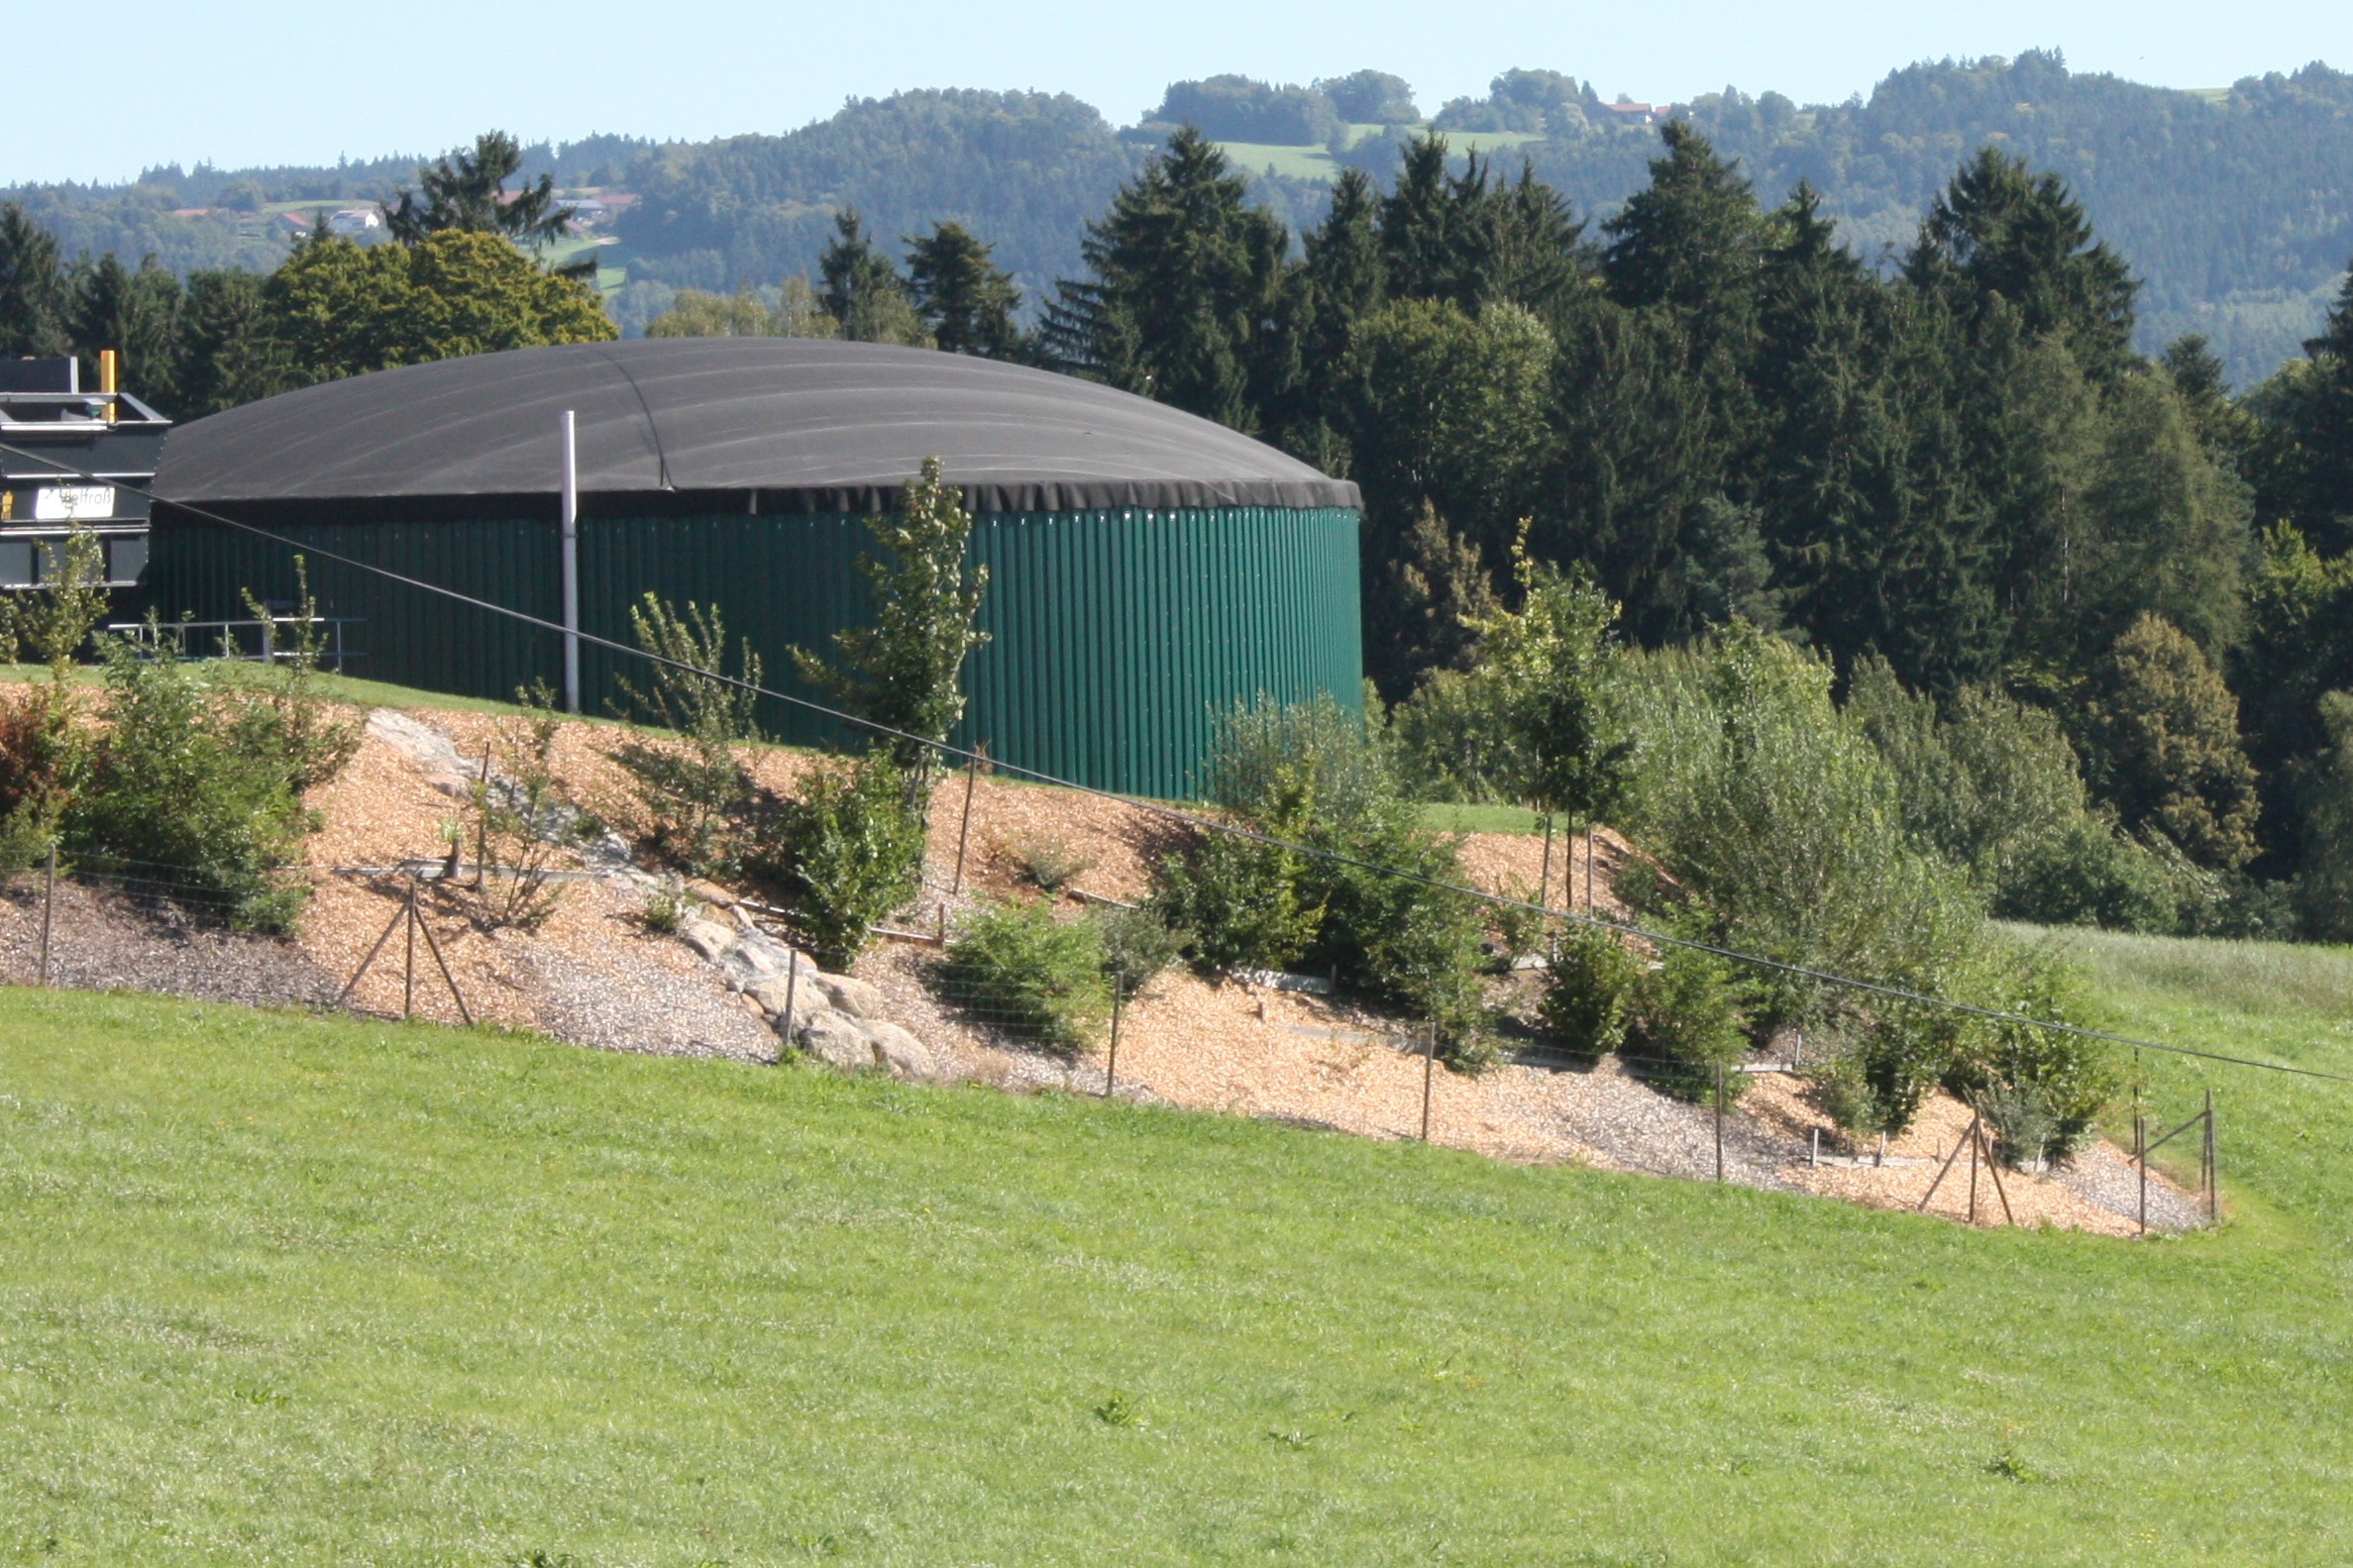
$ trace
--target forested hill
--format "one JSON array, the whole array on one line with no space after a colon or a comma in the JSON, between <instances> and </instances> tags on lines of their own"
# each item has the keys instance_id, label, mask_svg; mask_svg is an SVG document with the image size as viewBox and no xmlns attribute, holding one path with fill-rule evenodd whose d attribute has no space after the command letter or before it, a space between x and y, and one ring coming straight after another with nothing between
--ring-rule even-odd
<instances>
[{"instance_id":1,"label":"forested hill","mask_svg":"<svg viewBox=\"0 0 2353 1568\"><path fill-rule=\"evenodd\" d=\"M1913 65L1888 75L1866 100L1805 108L1776 93L1721 92L1679 107L1776 202L1802 176L1821 192L1843 238L1870 257L1908 241L1925 203L1973 148L1991 141L2064 177L2141 279L2139 346L2150 352L2185 331L2206 333L2240 386L2262 379L2310 335L2353 247L2353 77L2318 64L2199 94L2069 71L2058 56L2031 52L2016 59ZM770 285L810 267L840 205L856 206L878 236L904 235L952 218L987 240L1031 294L1078 270L1082 229L1164 136L1156 123L1121 130L1069 95L927 90L851 103L829 119L790 133L662 146L615 137L529 152L525 172L553 171L562 185L626 190L641 197L616 225L632 287L616 304L631 327L675 286ZM74 252L152 253L173 270L230 263L274 265L283 243L223 209L380 197L412 175L415 159L390 157L329 168L151 170L129 187L49 186L2 192ZM1282 89L1220 78L1173 88L1169 104L1231 145L1265 200L1296 229L1321 215L1329 178L1345 162L1390 175L1417 110L1401 95L1359 107L1342 90ZM1487 97L1444 104L1435 126L1509 162L1523 156L1585 216L1605 216L1642 184L1658 146L1656 125L1601 103L1589 84L1551 70L1509 70Z\"/></svg>"}]
</instances>

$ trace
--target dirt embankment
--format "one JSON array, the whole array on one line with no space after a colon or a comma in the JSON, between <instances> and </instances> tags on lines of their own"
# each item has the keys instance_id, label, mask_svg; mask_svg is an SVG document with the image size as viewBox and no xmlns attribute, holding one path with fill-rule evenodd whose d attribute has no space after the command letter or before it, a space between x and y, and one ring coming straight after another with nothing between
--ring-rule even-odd
<instances>
[{"instance_id":1,"label":"dirt embankment","mask_svg":"<svg viewBox=\"0 0 2353 1568\"><path fill-rule=\"evenodd\" d=\"M459 1013L432 958L436 947L473 1015L603 1049L775 1061L781 1048L770 1018L725 968L679 938L646 930L647 900L665 881L629 864L618 837L558 858L562 895L552 916L533 933L479 922L469 842L456 885L423 884L402 869L443 861L484 752L513 721L472 712L378 713L351 767L311 795L325 826L307 845L315 892L298 937L284 943L197 927L105 889L69 887L56 911L53 962L60 981L260 1002L331 1001L387 934L349 999L364 1010L397 1015L404 999L421 1015L455 1022ZM1614 1061L1577 1071L1512 1063L1473 1078L1426 1069L1411 1023L1335 998L1177 972L1163 977L1122 1016L1116 1092L1188 1107L1279 1119L1386 1139L1421 1135L1427 1083L1431 1141L1505 1158L1712 1179L1718 1138L1712 1111L1659 1095ZM1133 901L1148 892L1152 863L1185 843L1185 826L1122 801L956 774L936 784L922 892L902 923L932 932L980 896L1023 894L1023 864L1045 845L1083 864L1062 903L1075 916L1084 896ZM1887 1207L1916 1205L1967 1127L1967 1109L1939 1096L1904 1137L1859 1161L1843 1156L1829 1123L1791 1075L1752 1074L1723 1129L1726 1179ZM1101 1094L1112 1065L1105 1044L1074 1058L1003 1038L937 995L932 947L886 941L856 967L926 1050L938 1078ZM1620 915L1612 887L1632 848L1604 829L1587 866L1584 839L1492 834L1465 835L1458 853L1466 883L1514 897L1538 889ZM2137 1178L2105 1144L2051 1177L1978 1175L1978 1220L2000 1223L2004 1196L2016 1220L2129 1235L2137 1228ZM627 829L636 815L627 776L612 758L623 731L576 722L558 732L554 768L570 797L602 821ZM20 882L0 903L0 965L29 979L39 913L38 888ZM2189 1196L2152 1177L2151 1221L2175 1229L2197 1219ZM772 750L755 763L761 784L784 792L814 759ZM1939 1188L1930 1211L1965 1218L1971 1187L1966 1154ZM1530 1016L1536 976L1497 978L1497 1001ZM429 942L409 955L401 913L414 886ZM706 912L746 927L766 916L714 901Z\"/></svg>"}]
</instances>

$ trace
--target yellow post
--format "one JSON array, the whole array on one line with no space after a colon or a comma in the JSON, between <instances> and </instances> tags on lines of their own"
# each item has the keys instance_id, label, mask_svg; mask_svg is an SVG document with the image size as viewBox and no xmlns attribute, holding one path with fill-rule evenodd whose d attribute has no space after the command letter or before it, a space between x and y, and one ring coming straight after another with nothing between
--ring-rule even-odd
<instances>
[{"instance_id":1,"label":"yellow post","mask_svg":"<svg viewBox=\"0 0 2353 1568\"><path fill-rule=\"evenodd\" d=\"M99 367L100 391L107 395L103 416L106 423L113 423L116 419L116 410L112 395L118 391L117 376L117 353L110 348L99 352Z\"/></svg>"}]
</instances>

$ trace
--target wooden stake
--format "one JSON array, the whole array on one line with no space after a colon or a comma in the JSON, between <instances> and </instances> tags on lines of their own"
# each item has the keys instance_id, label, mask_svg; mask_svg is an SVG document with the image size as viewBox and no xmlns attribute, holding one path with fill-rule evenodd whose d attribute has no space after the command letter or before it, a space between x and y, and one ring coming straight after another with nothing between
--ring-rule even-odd
<instances>
[{"instance_id":1,"label":"wooden stake","mask_svg":"<svg viewBox=\"0 0 2353 1568\"><path fill-rule=\"evenodd\" d=\"M965 866L970 823L979 763L986 747L976 744L972 757L968 760L967 775L967 787L963 803L957 852L951 893L960 892Z\"/></svg>"},{"instance_id":2,"label":"wooden stake","mask_svg":"<svg viewBox=\"0 0 2353 1568\"><path fill-rule=\"evenodd\" d=\"M1980 1125L1979 1136L1983 1152L1987 1171L1991 1178L2002 1206L2005 1222L2015 1227L2016 1221L2006 1196L2006 1189L1998 1165L1992 1154L1990 1144Z\"/></svg>"},{"instance_id":3,"label":"wooden stake","mask_svg":"<svg viewBox=\"0 0 2353 1568\"><path fill-rule=\"evenodd\" d=\"M1544 835L1542 852L1540 860L1540 882L1536 902L1543 908L1548 902L1550 859L1553 835L1553 816L1549 812L1544 815Z\"/></svg>"},{"instance_id":4,"label":"wooden stake","mask_svg":"<svg viewBox=\"0 0 2353 1568\"><path fill-rule=\"evenodd\" d=\"M334 1005L340 1008L346 1002L376 958L394 930L406 916L405 904L395 912L336 999Z\"/></svg>"},{"instance_id":5,"label":"wooden stake","mask_svg":"<svg viewBox=\"0 0 2353 1568\"><path fill-rule=\"evenodd\" d=\"M464 1024L471 1027L474 1022L470 1009L456 981L439 948L428 923L419 918L416 925L424 935L428 948L455 1001Z\"/></svg>"},{"instance_id":6,"label":"wooden stake","mask_svg":"<svg viewBox=\"0 0 2353 1568\"><path fill-rule=\"evenodd\" d=\"M478 804L478 857L475 887L478 891L486 887L487 855L486 840L490 763L490 750L485 747L481 776L481 798Z\"/></svg>"},{"instance_id":7,"label":"wooden stake","mask_svg":"<svg viewBox=\"0 0 2353 1568\"><path fill-rule=\"evenodd\" d=\"M2138 1181L2138 1221L2139 1233L2145 1236L2147 1228L2147 1198L2146 1119L2144 1115L2135 1115L2135 1159Z\"/></svg>"},{"instance_id":8,"label":"wooden stake","mask_svg":"<svg viewBox=\"0 0 2353 1568\"><path fill-rule=\"evenodd\" d=\"M405 907L406 919L402 1019L407 1019L411 1014L413 999L415 937L417 924L416 886L412 881Z\"/></svg>"},{"instance_id":9,"label":"wooden stake","mask_svg":"<svg viewBox=\"0 0 2353 1568\"><path fill-rule=\"evenodd\" d=\"M2218 1224L2218 1172L2217 1167L2218 1143L2214 1115L2213 1093L2210 1086L2206 1091L2205 1162L2206 1166L2208 1219L2209 1225Z\"/></svg>"}]
</instances>

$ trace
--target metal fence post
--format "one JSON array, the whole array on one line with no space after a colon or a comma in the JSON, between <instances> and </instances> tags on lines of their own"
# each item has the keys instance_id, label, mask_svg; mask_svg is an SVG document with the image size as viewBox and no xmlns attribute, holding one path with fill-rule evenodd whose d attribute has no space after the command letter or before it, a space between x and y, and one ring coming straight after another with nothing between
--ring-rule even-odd
<instances>
[{"instance_id":1,"label":"metal fence post","mask_svg":"<svg viewBox=\"0 0 2353 1568\"><path fill-rule=\"evenodd\" d=\"M2138 1182L2138 1232L2145 1236L2147 1228L2147 1173L2146 1150L2146 1115L2135 1115L2135 1160Z\"/></svg>"},{"instance_id":2,"label":"metal fence post","mask_svg":"<svg viewBox=\"0 0 2353 1568\"><path fill-rule=\"evenodd\" d=\"M2213 1093L2210 1087L2205 1091L2205 1159L2206 1191L2209 1226L2218 1223L2218 1173L2217 1168L2218 1142L2215 1123Z\"/></svg>"},{"instance_id":3,"label":"metal fence post","mask_svg":"<svg viewBox=\"0 0 2353 1568\"><path fill-rule=\"evenodd\" d=\"M1114 1096L1116 1089L1117 1056L1120 1042L1124 986L1115 977L1114 988L1114 1001L1107 1067L1105 1098L1109 1098Z\"/></svg>"},{"instance_id":4,"label":"metal fence post","mask_svg":"<svg viewBox=\"0 0 2353 1568\"><path fill-rule=\"evenodd\" d=\"M1435 1018L1429 1022L1426 1043L1421 1124L1421 1141L1429 1143L1435 1064L1435 1053L1438 1028Z\"/></svg>"},{"instance_id":5,"label":"metal fence post","mask_svg":"<svg viewBox=\"0 0 2353 1568\"><path fill-rule=\"evenodd\" d=\"M49 986L51 973L51 956L56 865L56 848L53 840L49 848L46 861L43 911L40 941L39 966L39 985Z\"/></svg>"},{"instance_id":6,"label":"metal fence post","mask_svg":"<svg viewBox=\"0 0 2353 1568\"><path fill-rule=\"evenodd\" d=\"M1724 1144L1725 1092L1725 1069L1719 1062L1714 1069L1714 1137L1715 1181L1720 1184L1725 1180Z\"/></svg>"}]
</instances>

